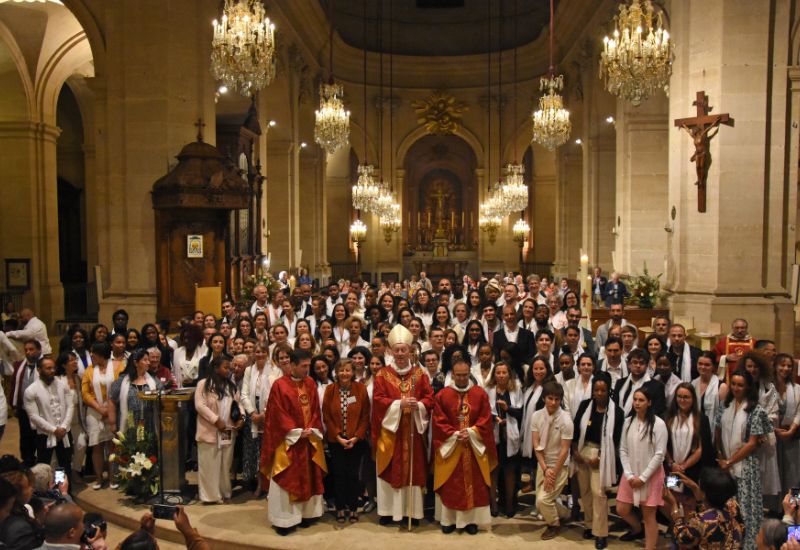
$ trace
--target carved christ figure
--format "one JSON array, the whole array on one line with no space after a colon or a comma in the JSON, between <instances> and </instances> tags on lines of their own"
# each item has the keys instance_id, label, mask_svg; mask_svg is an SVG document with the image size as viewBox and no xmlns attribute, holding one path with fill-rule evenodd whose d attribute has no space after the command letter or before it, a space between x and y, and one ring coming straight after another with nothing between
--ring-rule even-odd
<instances>
[{"instance_id":1,"label":"carved christ figure","mask_svg":"<svg viewBox=\"0 0 800 550\"><path fill-rule=\"evenodd\" d=\"M704 127L697 126L691 127L685 124L681 126L692 138L696 150L690 159L690 161L695 163L697 179L696 185L702 185L705 181L707 172L710 165L710 155L709 151L710 141L716 134L719 130L719 124L722 117L716 117L716 120L711 124Z\"/></svg>"}]
</instances>

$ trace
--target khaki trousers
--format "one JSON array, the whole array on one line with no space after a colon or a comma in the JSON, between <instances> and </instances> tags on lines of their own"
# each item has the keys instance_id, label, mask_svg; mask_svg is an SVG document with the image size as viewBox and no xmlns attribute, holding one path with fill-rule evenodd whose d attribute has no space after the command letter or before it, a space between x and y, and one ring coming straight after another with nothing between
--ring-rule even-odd
<instances>
[{"instance_id":1,"label":"khaki trousers","mask_svg":"<svg viewBox=\"0 0 800 550\"><path fill-rule=\"evenodd\" d=\"M608 500L605 492L600 482L600 470L583 465L578 465L577 473L580 492L581 505L584 511L586 529L590 529L596 537L608 537ZM596 445L586 444L579 453L585 460L591 460L599 457L600 449Z\"/></svg>"},{"instance_id":2,"label":"khaki trousers","mask_svg":"<svg viewBox=\"0 0 800 550\"><path fill-rule=\"evenodd\" d=\"M556 526L560 525L558 510L556 502L568 480L569 476L569 467L562 467L559 473L556 477L555 483L552 491L546 491L544 486L545 471L540 463L537 470L536 485L536 507L539 513L541 514L548 526Z\"/></svg>"}]
</instances>

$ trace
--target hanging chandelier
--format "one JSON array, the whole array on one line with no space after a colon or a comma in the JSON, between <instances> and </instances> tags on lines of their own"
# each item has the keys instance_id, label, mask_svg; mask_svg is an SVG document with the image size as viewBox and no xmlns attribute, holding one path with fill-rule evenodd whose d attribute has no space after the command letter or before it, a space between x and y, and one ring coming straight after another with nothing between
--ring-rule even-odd
<instances>
[{"instance_id":1,"label":"hanging chandelier","mask_svg":"<svg viewBox=\"0 0 800 550\"><path fill-rule=\"evenodd\" d=\"M377 200L380 195L380 190L378 185L373 178L373 165L359 165L357 169L358 171L358 179L356 184L352 186L352 201L354 209L366 212L371 212L375 207Z\"/></svg>"},{"instance_id":2,"label":"hanging chandelier","mask_svg":"<svg viewBox=\"0 0 800 550\"><path fill-rule=\"evenodd\" d=\"M530 230L530 226L524 219L520 218L513 226L513 240L522 248L526 239L529 234Z\"/></svg>"},{"instance_id":3,"label":"hanging chandelier","mask_svg":"<svg viewBox=\"0 0 800 550\"><path fill-rule=\"evenodd\" d=\"M266 16L262 0L225 0L221 22L214 19L211 60L211 72L213 77L220 81L230 89L234 89L242 95L248 96L270 84L274 76L274 57L275 51L274 26Z\"/></svg>"},{"instance_id":4,"label":"hanging chandelier","mask_svg":"<svg viewBox=\"0 0 800 550\"><path fill-rule=\"evenodd\" d=\"M391 242L393 234L398 232L401 226L401 217L400 212L401 208L399 204L393 201L389 210L390 211L380 217L379 223L384 235L384 239L387 245Z\"/></svg>"},{"instance_id":5,"label":"hanging chandelier","mask_svg":"<svg viewBox=\"0 0 800 550\"><path fill-rule=\"evenodd\" d=\"M329 78L327 83L322 83L320 87L320 108L315 113L315 127L314 134L315 140L328 154L332 154L347 145L349 141L349 124L350 112L344 108L343 99L344 91L342 85L335 82L333 69L334 53L333 43L334 15L333 0L331 0L329 6Z\"/></svg>"},{"instance_id":6,"label":"hanging chandelier","mask_svg":"<svg viewBox=\"0 0 800 550\"><path fill-rule=\"evenodd\" d=\"M556 77L551 75L540 80L540 91L548 90L539 100L539 109L533 113L533 140L549 150L553 150L568 141L571 130L571 124L568 111L564 109L562 96L558 93L563 87L563 78L562 74Z\"/></svg>"},{"instance_id":7,"label":"hanging chandelier","mask_svg":"<svg viewBox=\"0 0 800 550\"><path fill-rule=\"evenodd\" d=\"M349 143L349 125L350 111L346 110L342 101L343 89L340 84L331 81L327 83L323 83L320 87L320 109L315 111L315 128L314 132L315 140L327 153L332 154Z\"/></svg>"},{"instance_id":8,"label":"hanging chandelier","mask_svg":"<svg viewBox=\"0 0 800 550\"><path fill-rule=\"evenodd\" d=\"M558 93L563 89L563 75L555 76L553 59L554 43L554 0L550 0L550 18L549 47L550 63L548 76L540 79L540 90L546 92L539 98L539 109L533 113L533 140L551 151L563 144L568 140L571 129L571 125L568 111L564 108L562 96Z\"/></svg>"},{"instance_id":9,"label":"hanging chandelier","mask_svg":"<svg viewBox=\"0 0 800 550\"><path fill-rule=\"evenodd\" d=\"M358 245L366 241L367 231L367 226L363 223L361 219L356 219L350 226L350 239L354 244Z\"/></svg>"},{"instance_id":10,"label":"hanging chandelier","mask_svg":"<svg viewBox=\"0 0 800 550\"><path fill-rule=\"evenodd\" d=\"M499 215L497 211L495 202L492 197L480 205L479 220L479 227L481 231L486 232L490 243L494 244L496 240L497 232L502 220L502 216Z\"/></svg>"},{"instance_id":11,"label":"hanging chandelier","mask_svg":"<svg viewBox=\"0 0 800 550\"><path fill-rule=\"evenodd\" d=\"M522 211L527 207L528 201L528 188L524 181L524 166L521 164L508 164L506 167L506 178L500 189L500 193L503 202L508 214L517 211Z\"/></svg>"},{"instance_id":12,"label":"hanging chandelier","mask_svg":"<svg viewBox=\"0 0 800 550\"><path fill-rule=\"evenodd\" d=\"M614 31L612 37L605 36L603 40L604 45L600 60L599 78L605 77L605 87L611 94L630 101L637 106L658 90L667 91L672 68L673 50L668 31L663 28L661 11L656 15L654 28L654 8L651 0L632 0L631 5L620 4L619 13L614 19Z\"/></svg>"}]
</instances>

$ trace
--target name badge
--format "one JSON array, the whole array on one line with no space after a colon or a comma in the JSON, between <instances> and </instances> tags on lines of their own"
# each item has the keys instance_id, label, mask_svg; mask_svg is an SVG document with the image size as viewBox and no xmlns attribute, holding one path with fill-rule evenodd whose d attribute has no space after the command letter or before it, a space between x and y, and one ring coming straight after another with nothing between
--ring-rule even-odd
<instances>
[{"instance_id":1,"label":"name badge","mask_svg":"<svg viewBox=\"0 0 800 550\"><path fill-rule=\"evenodd\" d=\"M356 397L354 396L350 396L350 397L346 399L346 405L350 405L356 403L357 401Z\"/></svg>"}]
</instances>

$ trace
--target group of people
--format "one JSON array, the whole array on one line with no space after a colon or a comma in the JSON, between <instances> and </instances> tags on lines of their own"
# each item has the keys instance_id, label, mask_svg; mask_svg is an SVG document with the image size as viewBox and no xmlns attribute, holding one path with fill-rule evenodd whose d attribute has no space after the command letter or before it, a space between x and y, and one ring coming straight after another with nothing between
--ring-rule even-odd
<instances>
[{"instance_id":1,"label":"group of people","mask_svg":"<svg viewBox=\"0 0 800 550\"><path fill-rule=\"evenodd\" d=\"M501 513L511 518L519 512L519 495L534 493L533 514L546 524L542 539L557 538L566 519L583 520L585 537L605 549L610 529L627 529L620 540L645 540L646 548L656 549L661 521L681 547L760 548L777 531L761 532L765 509L795 524L796 503L785 495L800 484L800 388L795 382L798 367L791 354L778 353L773 341L751 338L746 320L737 318L712 352L690 346L685 327L658 316L640 348L640 330L624 318L624 285L616 276L604 281L597 270L592 292L608 304L610 320L593 331L583 326L579 297L564 278L558 286L533 275L474 280L465 276L455 288L448 278L433 284L423 272L408 284L370 287L356 278L316 290L308 280L256 286L248 308L224 300L221 318L200 311L182 320L177 339L171 339L168 322L131 329L125 311L114 312L111 330L100 324L87 333L76 326L64 337L55 360L44 349L45 342L24 327L5 336L24 340L25 358L14 367L13 405L20 423L20 452L26 464L56 460L69 471L85 467L81 450L90 449L96 489L116 482L108 461L112 434L128 425L151 425L156 417L139 391L195 387L189 414L189 461L196 460L200 500L210 503L230 501L233 480L250 486L257 495L267 492L270 523L283 536L318 519L328 507L339 523L353 523L376 506L380 524L418 523L430 509L446 534L458 529L474 535ZM616 525L609 525L609 498L615 498Z\"/></svg>"}]
</instances>

